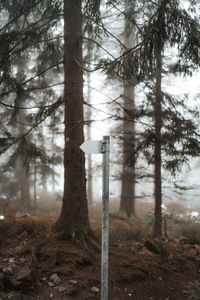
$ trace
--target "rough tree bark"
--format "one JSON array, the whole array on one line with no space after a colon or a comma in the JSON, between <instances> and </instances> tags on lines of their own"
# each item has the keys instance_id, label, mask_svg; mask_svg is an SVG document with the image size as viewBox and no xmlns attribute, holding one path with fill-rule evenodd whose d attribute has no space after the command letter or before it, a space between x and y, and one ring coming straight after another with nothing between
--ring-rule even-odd
<instances>
[{"instance_id":1,"label":"rough tree bark","mask_svg":"<svg viewBox=\"0 0 200 300\"><path fill-rule=\"evenodd\" d=\"M65 34L64 59L65 87L64 95L65 105L65 139L64 162L64 178L64 193L61 214L55 225L55 229L61 234L66 237L85 246L89 243L95 244L94 235L89 223L86 192L85 159L84 154L79 147L84 142L83 121L83 81L82 70L75 61L77 60L82 64L82 15L81 0L64 0L64 36Z\"/></svg>"},{"instance_id":2,"label":"rough tree bark","mask_svg":"<svg viewBox=\"0 0 200 300\"><path fill-rule=\"evenodd\" d=\"M88 155L87 172L87 193L89 207L93 205L93 184L92 165L92 155L90 154ZM87 103L90 104L91 100L91 89L90 85L91 83L91 74L89 71L87 81L88 86L87 91ZM88 104L86 111L86 121L90 121L91 119L92 113L91 108ZM91 44L88 40L87 48L87 52L88 60L92 59L91 58L92 53L91 48ZM87 130L87 139L90 140L91 138L91 130L90 123L88 123Z\"/></svg>"},{"instance_id":3,"label":"rough tree bark","mask_svg":"<svg viewBox=\"0 0 200 300\"><path fill-rule=\"evenodd\" d=\"M135 138L134 131L135 133L135 128L133 120L127 121L132 118L126 112L127 109L132 110L134 109L134 88L128 85L124 85L124 95L123 100L124 106L125 112L124 110L123 131L123 154L122 177L122 186L121 193L120 206L119 215L125 217L130 217L135 215L135 162L133 158L132 162L131 167L128 166L128 162L130 158L130 151L134 153L135 143Z\"/></svg>"},{"instance_id":4,"label":"rough tree bark","mask_svg":"<svg viewBox=\"0 0 200 300\"><path fill-rule=\"evenodd\" d=\"M120 202L119 215L125 217L131 217L135 215L135 160L133 156L132 161L131 168L128 163L130 156L130 152L135 154L135 126L133 118L128 112L135 110L135 91L134 84L127 81L124 82L123 103L124 110L123 119L123 146L122 151L123 151L122 174L122 180L121 197ZM126 16L125 20L124 33L124 43L127 48L132 48L135 43L135 26ZM125 0L125 9L126 13L130 8L130 4L132 7L134 4L131 0Z\"/></svg>"}]
</instances>

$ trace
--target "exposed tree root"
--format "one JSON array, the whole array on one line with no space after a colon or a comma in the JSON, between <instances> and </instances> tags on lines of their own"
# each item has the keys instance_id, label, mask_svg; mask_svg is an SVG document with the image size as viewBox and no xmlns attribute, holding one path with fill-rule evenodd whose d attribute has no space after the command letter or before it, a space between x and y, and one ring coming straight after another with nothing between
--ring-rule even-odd
<instances>
[{"instance_id":1,"label":"exposed tree root","mask_svg":"<svg viewBox=\"0 0 200 300\"><path fill-rule=\"evenodd\" d=\"M68 225L66 221L63 225L62 219L58 219L54 226L54 230L55 230L57 234L57 238L61 240L65 240L65 239L69 240L76 246L80 247L84 249L91 249L91 248L95 250L100 251L101 248L92 230L89 226L82 226L82 228L76 228L76 226L72 227L72 224Z\"/></svg>"}]
</instances>

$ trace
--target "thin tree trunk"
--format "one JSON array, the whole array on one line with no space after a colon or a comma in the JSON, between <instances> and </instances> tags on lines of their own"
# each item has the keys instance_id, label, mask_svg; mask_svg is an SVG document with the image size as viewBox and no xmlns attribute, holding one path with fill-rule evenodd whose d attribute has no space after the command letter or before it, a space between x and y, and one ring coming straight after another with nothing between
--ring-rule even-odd
<instances>
[{"instance_id":1,"label":"thin tree trunk","mask_svg":"<svg viewBox=\"0 0 200 300\"><path fill-rule=\"evenodd\" d=\"M36 157L34 157L34 171L33 186L33 193L34 193L33 197L34 195L33 200L33 205L36 210L37 204L37 166Z\"/></svg>"},{"instance_id":2,"label":"thin tree trunk","mask_svg":"<svg viewBox=\"0 0 200 300\"><path fill-rule=\"evenodd\" d=\"M20 149L20 153L18 154L17 165L16 163L18 177L20 196L19 203L21 207L29 209L31 205L30 204L30 194L29 173L29 162L27 154L27 149L29 141L28 140L28 136L21 141L19 149ZM25 117L24 110L20 110L17 115L17 121L21 123L25 122ZM23 124L19 124L19 135L22 136L25 134L25 127ZM20 101L20 105L23 106L25 105L24 101Z\"/></svg>"},{"instance_id":3,"label":"thin tree trunk","mask_svg":"<svg viewBox=\"0 0 200 300\"><path fill-rule=\"evenodd\" d=\"M94 244L94 236L89 224L88 211L86 192L85 161L84 153L79 148L84 141L83 122L83 78L81 68L76 64L75 59L82 63L82 21L81 0L64 0L64 19L65 23L64 27L65 35L64 58L65 66L64 65L65 75L65 131L64 170L64 191L62 209L61 214L55 225L55 229L64 237L65 236L86 246L91 242Z\"/></svg>"},{"instance_id":4,"label":"thin tree trunk","mask_svg":"<svg viewBox=\"0 0 200 300\"><path fill-rule=\"evenodd\" d=\"M52 166L53 171L52 174L52 192L55 192L55 184L56 182L55 177L55 173L54 166ZM55 151L54 150L55 136L55 132L53 129L52 134L52 138L51 142L52 146L52 153L53 155Z\"/></svg>"},{"instance_id":5,"label":"thin tree trunk","mask_svg":"<svg viewBox=\"0 0 200 300\"><path fill-rule=\"evenodd\" d=\"M28 149L28 145L30 140L30 136L25 136L21 141L19 145L19 151L16 163L16 171L18 179L19 195L19 206L22 208L29 209L31 206L29 176L30 178L29 165L30 163L27 151ZM18 134L23 137L26 131L26 112L24 109L16 110L15 118L18 123ZM24 66L26 63L26 58L19 54L16 65L17 69L16 79L19 83L24 81ZM23 87L19 85L17 89L16 96L16 102L17 106L26 107L25 98ZM15 30L21 30L23 31L25 23L24 21L22 26L21 19L18 19L14 25ZM13 18L9 13L9 20Z\"/></svg>"},{"instance_id":6,"label":"thin tree trunk","mask_svg":"<svg viewBox=\"0 0 200 300\"><path fill-rule=\"evenodd\" d=\"M45 195L47 191L47 177L46 166L45 162L41 162L41 177L42 189L42 193ZM43 127L39 127L39 133L41 137L41 151L45 153L45 145L44 147L45 141L45 136L44 132Z\"/></svg>"},{"instance_id":7,"label":"thin tree trunk","mask_svg":"<svg viewBox=\"0 0 200 300\"><path fill-rule=\"evenodd\" d=\"M134 84L126 81L124 83L124 88L123 105L124 109L123 130L123 149L122 147L123 154L122 177L122 184L120 204L119 215L125 217L130 217L135 215L135 157L135 126L133 118L128 112L135 111L135 93ZM135 28L132 22L125 17L124 38L124 43L128 49L129 48L133 47L135 43ZM125 0L125 9L126 13L130 8L130 4L131 6L135 5L131 0ZM131 168L129 165L130 157L130 153L132 153L132 159Z\"/></svg>"},{"instance_id":8,"label":"thin tree trunk","mask_svg":"<svg viewBox=\"0 0 200 300\"><path fill-rule=\"evenodd\" d=\"M20 207L24 208L29 209L31 205L30 202L30 194L29 173L29 159L27 151L28 150L29 138L31 137L26 136L20 143L18 157L16 166L17 170L19 186L20 196L19 201ZM24 136L24 135L26 131L26 125L25 127L26 120L25 109L20 109L22 110L18 110L16 115L16 119L19 125L18 129L19 133L20 136ZM17 77L19 80L24 77L24 69L23 64L24 62L22 58L19 58L18 64L17 67L18 68ZM20 103L20 106L24 107L25 105L24 92L20 87L17 92L17 103Z\"/></svg>"},{"instance_id":9,"label":"thin tree trunk","mask_svg":"<svg viewBox=\"0 0 200 300\"><path fill-rule=\"evenodd\" d=\"M155 168L154 181L155 195L155 199L154 232L154 236L158 236L162 235L162 206L161 208L162 202L162 191L161 184L162 186L161 177L161 139L162 117L162 91L161 87L162 75L162 46L158 47L157 58L156 80L156 84L155 107L154 106L155 113L155 147L154 152Z\"/></svg>"},{"instance_id":10,"label":"thin tree trunk","mask_svg":"<svg viewBox=\"0 0 200 300\"><path fill-rule=\"evenodd\" d=\"M30 192L29 175L29 166L28 166L25 164L24 166L24 162L23 157L20 157L19 160L19 178L20 196L20 207L28 209L30 209L31 206L30 201Z\"/></svg>"}]
</instances>

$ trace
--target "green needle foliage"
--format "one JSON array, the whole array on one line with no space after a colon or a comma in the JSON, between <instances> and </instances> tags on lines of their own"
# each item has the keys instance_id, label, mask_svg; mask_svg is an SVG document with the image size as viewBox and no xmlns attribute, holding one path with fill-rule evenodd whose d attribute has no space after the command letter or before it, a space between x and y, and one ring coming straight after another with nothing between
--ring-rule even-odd
<instances>
[{"instance_id":1,"label":"green needle foliage","mask_svg":"<svg viewBox=\"0 0 200 300\"><path fill-rule=\"evenodd\" d=\"M187 11L180 6L180 1L175 1L163 0L158 8L155 12L144 25L145 26L140 27L140 31L138 34L138 44L134 47L126 51L115 60L107 59L100 62L99 67L102 67L109 77L115 77L122 80L132 80L134 83L136 78L138 83L147 79L151 79L155 72L157 50L160 42L164 48L176 47L177 51L177 55L179 59L179 63L186 64L191 63L195 68L199 66L200 31L200 26L196 19L191 16Z\"/></svg>"}]
</instances>

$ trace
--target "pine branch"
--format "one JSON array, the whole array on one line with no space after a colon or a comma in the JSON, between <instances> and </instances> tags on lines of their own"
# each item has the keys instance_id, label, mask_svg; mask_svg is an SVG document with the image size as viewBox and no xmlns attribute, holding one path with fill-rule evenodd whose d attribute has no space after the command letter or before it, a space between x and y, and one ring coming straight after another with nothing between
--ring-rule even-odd
<instances>
[{"instance_id":1,"label":"pine branch","mask_svg":"<svg viewBox=\"0 0 200 300\"><path fill-rule=\"evenodd\" d=\"M63 102L63 98L62 97L58 97L60 98L49 107L46 109L45 107L43 113L40 119L28 130L27 131L24 135L17 137L13 137L8 139L12 141L12 142L8 144L9 145L2 147L4 148L0 151L0 155L6 151L11 147L19 142L31 133L33 129L37 128L40 124L46 120L46 118L50 116Z\"/></svg>"},{"instance_id":2,"label":"pine branch","mask_svg":"<svg viewBox=\"0 0 200 300\"><path fill-rule=\"evenodd\" d=\"M16 22L17 18L18 19L26 13L29 12L29 11L40 3L44 1L42 0L40 0L38 1L31 6L26 9L28 10L23 10L21 13L11 20L4 26L0 29L0 33L1 32L15 22Z\"/></svg>"},{"instance_id":3,"label":"pine branch","mask_svg":"<svg viewBox=\"0 0 200 300\"><path fill-rule=\"evenodd\" d=\"M116 6L118 5L115 5L112 1L111 5L123 15L124 15L124 17L137 27L139 33L142 33L142 31L140 27L136 22L135 19L131 18L130 17L127 13L119 9L120 8Z\"/></svg>"},{"instance_id":4,"label":"pine branch","mask_svg":"<svg viewBox=\"0 0 200 300\"><path fill-rule=\"evenodd\" d=\"M110 56L114 59L116 58L105 48L99 43L96 41L92 39L87 37L83 37L83 39L84 39L91 42L95 44L100 48L103 50Z\"/></svg>"},{"instance_id":5,"label":"pine branch","mask_svg":"<svg viewBox=\"0 0 200 300\"><path fill-rule=\"evenodd\" d=\"M20 85L20 87L25 85L30 82L34 79L40 76L48 71L53 68L61 64L63 64L63 60L59 62L44 69L30 78L19 84L15 87L7 91L0 94L0 98L8 95L11 93L17 92L16 91L17 89Z\"/></svg>"},{"instance_id":6,"label":"pine branch","mask_svg":"<svg viewBox=\"0 0 200 300\"><path fill-rule=\"evenodd\" d=\"M98 24L101 28L102 26L102 28L106 34L112 36L119 44L120 45L125 49L127 50L127 47L119 40L121 39L119 39L111 32L106 28L105 27L103 23L102 22L100 23L99 24L100 20L98 23ZM92 16L87 15L86 17L89 19L94 20L90 17Z\"/></svg>"}]
</instances>

